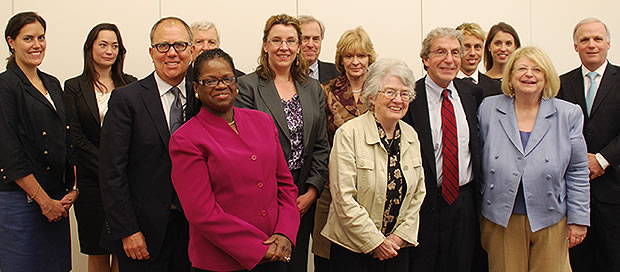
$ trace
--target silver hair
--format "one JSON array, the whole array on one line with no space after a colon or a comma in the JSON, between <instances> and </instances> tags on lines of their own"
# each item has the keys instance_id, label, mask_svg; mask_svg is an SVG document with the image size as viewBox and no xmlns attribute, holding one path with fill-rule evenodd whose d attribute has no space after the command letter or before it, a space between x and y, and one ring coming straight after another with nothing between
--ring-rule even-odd
<instances>
[{"instance_id":1,"label":"silver hair","mask_svg":"<svg viewBox=\"0 0 620 272\"><path fill-rule=\"evenodd\" d=\"M573 30L573 41L576 45L577 41L577 36L576 38L577 31L581 26L586 24L593 23L597 23L595 22L601 23L604 27L607 34L607 40L610 41L610 33L605 23L600 20L600 19L592 17L587 18L583 19L576 24Z\"/></svg>"},{"instance_id":2,"label":"silver hair","mask_svg":"<svg viewBox=\"0 0 620 272\"><path fill-rule=\"evenodd\" d=\"M463 35L461 31L452 28L440 27L434 29L429 32L425 38L422 43L422 48L420 52L420 57L423 59L428 59L430 54L431 47L433 42L436 38L447 37L451 37L456 39L459 41L461 54L463 54L464 50L463 45Z\"/></svg>"},{"instance_id":3,"label":"silver hair","mask_svg":"<svg viewBox=\"0 0 620 272\"><path fill-rule=\"evenodd\" d=\"M416 94L414 89L415 81L415 77L412 71L403 60L385 58L377 61L369 66L365 81L363 87L362 97L365 101L367 108L372 109L369 98L376 99L379 92L383 90L384 86L383 80L389 76L395 76L401 80L404 85L408 86L410 95L410 101L414 99Z\"/></svg>"},{"instance_id":4,"label":"silver hair","mask_svg":"<svg viewBox=\"0 0 620 272\"><path fill-rule=\"evenodd\" d=\"M300 24L300 26L304 24L314 22L318 23L321 30L321 39L323 39L324 38L325 28L324 24L320 21L314 17L309 15L301 15L297 17L297 18Z\"/></svg>"},{"instance_id":5,"label":"silver hair","mask_svg":"<svg viewBox=\"0 0 620 272\"><path fill-rule=\"evenodd\" d=\"M216 26L213 22L204 20L206 21L201 21L193 22L190 26L192 32L198 30L206 31L212 28L214 29L216 33L218 45L221 41L220 39L220 35L218 30Z\"/></svg>"}]
</instances>

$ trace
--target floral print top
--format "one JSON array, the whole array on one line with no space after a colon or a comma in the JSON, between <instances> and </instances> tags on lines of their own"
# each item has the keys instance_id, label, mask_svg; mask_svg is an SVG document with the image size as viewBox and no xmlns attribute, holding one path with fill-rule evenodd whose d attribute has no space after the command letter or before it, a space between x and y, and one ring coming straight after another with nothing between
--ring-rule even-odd
<instances>
[{"instance_id":1,"label":"floral print top","mask_svg":"<svg viewBox=\"0 0 620 272\"><path fill-rule=\"evenodd\" d=\"M303 145L303 117L301 103L298 94L292 96L291 101L288 101L281 99L286 117L289 130L291 150L290 157L286 159L290 170L294 170L301 169L304 162L303 155L304 146Z\"/></svg>"},{"instance_id":2,"label":"floral print top","mask_svg":"<svg viewBox=\"0 0 620 272\"><path fill-rule=\"evenodd\" d=\"M401 205L407 190L406 182L400 166L400 127L398 122L396 126L393 139L387 139L387 136L384 130L378 121L376 121L377 126L381 143L388 153L387 180L386 201L384 211L381 231L386 236L390 234L396 224Z\"/></svg>"}]
</instances>

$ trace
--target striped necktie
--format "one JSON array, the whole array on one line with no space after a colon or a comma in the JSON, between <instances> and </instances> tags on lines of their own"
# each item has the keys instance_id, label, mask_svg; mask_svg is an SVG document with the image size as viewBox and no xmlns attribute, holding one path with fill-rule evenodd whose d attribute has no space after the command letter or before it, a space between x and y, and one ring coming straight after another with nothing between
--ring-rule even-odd
<instances>
[{"instance_id":1,"label":"striped necktie","mask_svg":"<svg viewBox=\"0 0 620 272\"><path fill-rule=\"evenodd\" d=\"M442 92L442 105L441 109L442 125L442 156L443 160L442 175L442 194L447 203L450 205L458 198L459 192L459 174L458 151L458 142L456 122L453 105L449 98L449 94L450 90L444 89Z\"/></svg>"}]
</instances>

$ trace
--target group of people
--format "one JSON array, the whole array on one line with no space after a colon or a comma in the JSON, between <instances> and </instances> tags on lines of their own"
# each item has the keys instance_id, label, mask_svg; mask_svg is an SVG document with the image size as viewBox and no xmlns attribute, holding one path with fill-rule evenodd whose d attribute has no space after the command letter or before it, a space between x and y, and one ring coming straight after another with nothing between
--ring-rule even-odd
<instances>
[{"instance_id":1,"label":"group of people","mask_svg":"<svg viewBox=\"0 0 620 272\"><path fill-rule=\"evenodd\" d=\"M4 33L11 55L0 78L0 271L71 271L68 211L75 204L81 252L89 255L88 271L307 271L310 236L315 271L571 271L620 271L619 197L620 189L620 124L612 120L620 113L620 73L606 58L611 39L605 24L596 18L583 19L575 26L572 40L583 65L560 77L545 53L536 47L522 47L516 30L504 22L493 26L487 36L477 23L464 23L455 29L440 27L427 33L420 54L427 75L419 80L401 59L378 59L369 35L360 27L344 32L337 43L335 64L318 61L326 27L312 16L273 15L265 23L258 67L247 75L236 69L232 57L219 47L219 33L211 22L186 23L181 18L163 17L151 28L149 51L155 71L140 81L122 70L126 52L118 27L104 22L91 29L84 45L84 73L65 82L63 90L58 79L37 69L46 54L46 21L34 12L22 12L11 17ZM484 54L486 75L477 70Z\"/></svg>"}]
</instances>

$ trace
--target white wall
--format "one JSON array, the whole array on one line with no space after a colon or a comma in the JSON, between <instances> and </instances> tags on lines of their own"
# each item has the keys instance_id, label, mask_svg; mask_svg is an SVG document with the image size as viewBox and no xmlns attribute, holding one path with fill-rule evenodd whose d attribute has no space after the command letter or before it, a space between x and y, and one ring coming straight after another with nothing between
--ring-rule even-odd
<instances>
[{"instance_id":1,"label":"white wall","mask_svg":"<svg viewBox=\"0 0 620 272\"><path fill-rule=\"evenodd\" d=\"M433 28L441 26L454 27L463 22L477 22L486 30L499 21L504 21L512 25L518 31L523 45L535 45L544 49L550 56L559 73L564 73L579 65L579 59L572 46L572 29L575 23L584 17L598 17L607 23L614 42L614 33L620 33L620 17L616 15L620 9L620 0L564 0L479 0L457 1L419 0L370 1L338 0L284 0L236 1L158 0L111 0L103 1L65 0L46 1L38 0L0 0L0 25L5 24L12 15L20 11L34 10L44 17L48 24L47 38L48 42L47 55L41 69L58 77L61 82L82 72L82 47L88 31L97 23L110 22L119 25L127 51L125 71L140 78L149 74L153 69L148 53L149 41L148 36L152 23L164 16L178 16L190 23L197 20L210 20L216 23L220 31L222 42L221 47L232 55L238 68L249 73L257 66L263 27L267 18L273 14L284 13L292 15L314 15L326 24L326 33L321 56L321 60L334 61L336 43L342 32L360 25L369 33L379 57L392 57L404 59L413 70L417 78L423 75L423 68L418 55L424 35ZM74 271L86 271L85 257L77 252L77 243L74 238ZM613 63L620 64L620 46L616 47L613 42L608 58ZM3 41L0 45L0 58L5 59L8 55L7 45Z\"/></svg>"}]
</instances>

